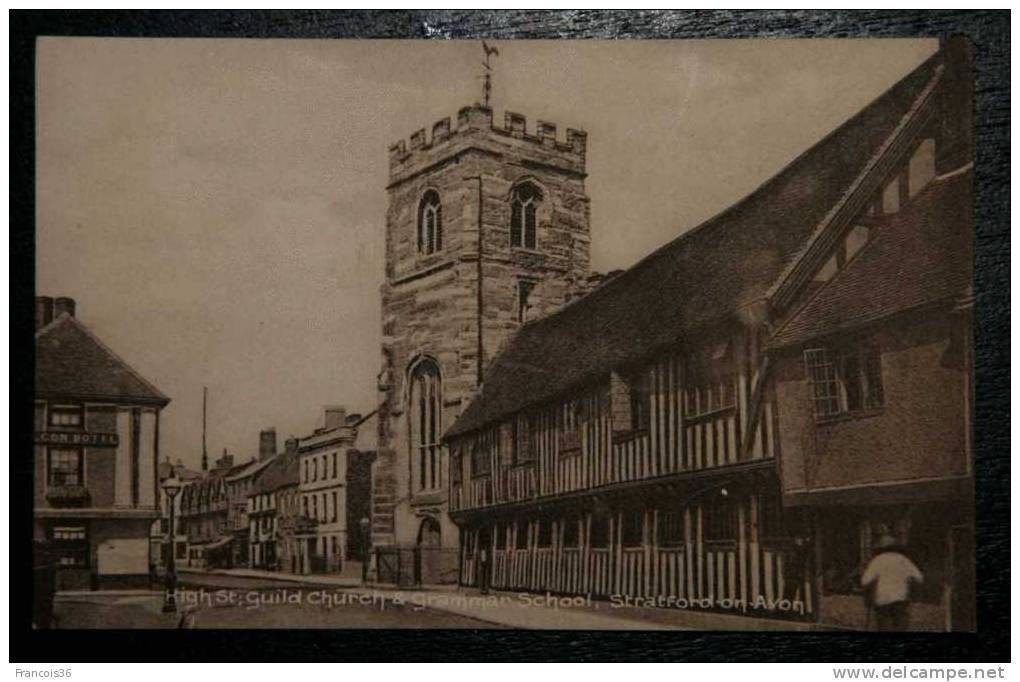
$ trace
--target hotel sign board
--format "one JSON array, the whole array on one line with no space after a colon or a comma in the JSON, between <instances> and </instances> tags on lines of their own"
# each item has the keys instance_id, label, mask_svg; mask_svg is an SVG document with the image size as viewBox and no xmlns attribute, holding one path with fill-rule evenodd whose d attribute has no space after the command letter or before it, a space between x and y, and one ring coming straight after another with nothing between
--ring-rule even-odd
<instances>
[{"instance_id":1,"label":"hotel sign board","mask_svg":"<svg viewBox=\"0 0 1020 682\"><path fill-rule=\"evenodd\" d=\"M55 445L90 446L95 447L117 447L119 443L119 435L115 433L93 432L70 432L38 431L34 435L36 444Z\"/></svg>"}]
</instances>

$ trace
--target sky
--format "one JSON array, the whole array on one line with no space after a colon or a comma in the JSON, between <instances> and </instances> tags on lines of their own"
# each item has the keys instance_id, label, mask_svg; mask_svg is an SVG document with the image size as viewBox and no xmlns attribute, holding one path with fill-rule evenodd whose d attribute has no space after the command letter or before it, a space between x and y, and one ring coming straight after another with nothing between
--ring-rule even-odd
<instances>
[{"instance_id":1,"label":"sky","mask_svg":"<svg viewBox=\"0 0 1020 682\"><path fill-rule=\"evenodd\" d=\"M37 294L76 298L79 319L172 400L161 417L161 453L197 468L201 454L202 386L209 388L208 439L211 460L225 448L242 460L257 454L259 429L274 426L280 440L321 426L323 405L344 404L351 413L372 409L380 354L380 311L389 145L481 98L481 44L473 41L263 40L42 38L37 45ZM601 272L624 267L739 200L917 66L938 48L935 40L719 40L715 41L501 41L494 61L493 118L502 123L504 109L545 121L588 131L587 191L591 200L592 268Z\"/></svg>"}]
</instances>

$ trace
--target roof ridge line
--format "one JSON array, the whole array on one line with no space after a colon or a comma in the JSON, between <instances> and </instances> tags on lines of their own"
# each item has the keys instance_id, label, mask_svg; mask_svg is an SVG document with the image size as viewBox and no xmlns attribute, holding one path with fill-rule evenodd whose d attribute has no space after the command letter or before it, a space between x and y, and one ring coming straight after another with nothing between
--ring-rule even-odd
<instances>
[{"instance_id":1,"label":"roof ridge line","mask_svg":"<svg viewBox=\"0 0 1020 682\"><path fill-rule=\"evenodd\" d=\"M916 202L925 198L934 192L932 185L962 174L966 172L968 166L973 166L973 161L960 168L940 176L936 176L913 198L913 202L908 206L895 214L893 219L884 224L875 225L872 229L876 234L871 238L827 281L809 296L793 311L785 318L782 324L769 334L769 340L766 344L766 350L773 350L791 345L787 343L776 346L771 346L771 340L779 336L816 298L821 296L835 284L841 277L845 279L850 268L872 249L875 244L899 235L895 230L897 220L901 220L904 214L917 209ZM844 324L839 329L853 328L853 324ZM900 313L889 313L893 315Z\"/></svg>"},{"instance_id":2,"label":"roof ridge line","mask_svg":"<svg viewBox=\"0 0 1020 682\"><path fill-rule=\"evenodd\" d=\"M128 362L105 343L81 321L71 314L64 312L53 322L60 321L69 321L80 330L91 340L118 362L124 366L124 368L160 398L170 403L170 398L143 376ZM42 331L48 329L45 327L37 333L37 340Z\"/></svg>"},{"instance_id":3,"label":"roof ridge line","mask_svg":"<svg viewBox=\"0 0 1020 682\"><path fill-rule=\"evenodd\" d=\"M841 210L846 206L849 199L859 192L863 181L873 172L880 161L886 156L893 144L906 130L909 124L915 118L934 91L945 71L945 64L938 64L925 86L913 101L898 123L863 167L840 198L825 215L819 223L814 232L805 242L800 252L794 257L772 285L765 291L765 297L770 300L774 298L798 269L827 230Z\"/></svg>"},{"instance_id":4,"label":"roof ridge line","mask_svg":"<svg viewBox=\"0 0 1020 682\"><path fill-rule=\"evenodd\" d=\"M58 323L62 322L64 317L68 313L62 313L55 317L35 331L35 339L39 339L42 335L51 331L57 327Z\"/></svg>"},{"instance_id":5,"label":"roof ridge line","mask_svg":"<svg viewBox=\"0 0 1020 682\"><path fill-rule=\"evenodd\" d=\"M825 281L800 304L795 310L791 311L782 324L769 334L769 341L766 345L767 349L772 339L780 335L786 327L792 323L812 302L830 288L841 276L845 277L850 266L861 258L877 242L886 235L887 230L879 228L875 230L878 234L868 240L854 255L843 264L829 280Z\"/></svg>"},{"instance_id":6,"label":"roof ridge line","mask_svg":"<svg viewBox=\"0 0 1020 682\"><path fill-rule=\"evenodd\" d=\"M552 313L529 322L521 326L540 326L542 322L556 317L583 301L590 300L598 293L607 290L641 266L677 244L692 238L712 227L723 224L723 218L776 181L805 157L843 130L848 124L892 92L906 80L929 64L938 60L940 53L936 52L910 72L798 154L773 174L737 200L656 248L611 279L580 297L568 302ZM934 80L940 77L946 66L940 63L934 70L921 93L915 98L907 112L887 139L880 146L881 152L889 140L897 134L906 118L913 112L915 104L926 95ZM772 298L774 285L763 293L763 298ZM813 235L807 240L809 245L815 241L817 235ZM782 281L789 274L785 271L776 282ZM872 166L872 159L865 164L866 169ZM800 259L799 255L790 262L797 263ZM841 199L836 206L841 206L845 200ZM823 219L822 225L829 219L828 215ZM857 184L858 176L851 185Z\"/></svg>"}]
</instances>

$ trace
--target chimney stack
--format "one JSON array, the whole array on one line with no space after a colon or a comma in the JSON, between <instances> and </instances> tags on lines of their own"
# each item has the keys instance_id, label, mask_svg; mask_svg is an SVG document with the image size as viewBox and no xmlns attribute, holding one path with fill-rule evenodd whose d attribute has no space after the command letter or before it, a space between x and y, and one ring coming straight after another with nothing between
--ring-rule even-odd
<instances>
[{"instance_id":1,"label":"chimney stack","mask_svg":"<svg viewBox=\"0 0 1020 682\"><path fill-rule=\"evenodd\" d=\"M263 461L276 455L277 451L277 439L274 427L270 427L260 431L259 448L259 460Z\"/></svg>"},{"instance_id":2,"label":"chimney stack","mask_svg":"<svg viewBox=\"0 0 1020 682\"><path fill-rule=\"evenodd\" d=\"M53 317L53 310L54 302L52 297L44 296L35 296L35 329L38 330L52 321Z\"/></svg>"},{"instance_id":3,"label":"chimney stack","mask_svg":"<svg viewBox=\"0 0 1020 682\"><path fill-rule=\"evenodd\" d=\"M345 425L346 415L346 409L342 406L327 406L324 408L325 418L325 429L328 430Z\"/></svg>"},{"instance_id":4,"label":"chimney stack","mask_svg":"<svg viewBox=\"0 0 1020 682\"><path fill-rule=\"evenodd\" d=\"M231 468L234 463L234 456L228 453L226 448L223 449L223 455L215 463L215 470L223 470Z\"/></svg>"},{"instance_id":5,"label":"chimney stack","mask_svg":"<svg viewBox=\"0 0 1020 682\"><path fill-rule=\"evenodd\" d=\"M286 454L291 455L296 455L299 445L299 439L294 436L289 436L285 441L285 448Z\"/></svg>"},{"instance_id":6,"label":"chimney stack","mask_svg":"<svg viewBox=\"0 0 1020 682\"><path fill-rule=\"evenodd\" d=\"M59 297L54 300L53 318L55 318L65 313L75 318L76 306L74 298L64 297Z\"/></svg>"}]
</instances>

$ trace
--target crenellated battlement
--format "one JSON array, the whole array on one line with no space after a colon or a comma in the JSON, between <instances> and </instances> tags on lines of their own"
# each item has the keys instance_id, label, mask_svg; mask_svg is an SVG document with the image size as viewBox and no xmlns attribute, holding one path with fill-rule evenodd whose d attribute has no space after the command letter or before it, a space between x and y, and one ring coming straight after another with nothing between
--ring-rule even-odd
<instances>
[{"instance_id":1,"label":"crenellated battlement","mask_svg":"<svg viewBox=\"0 0 1020 682\"><path fill-rule=\"evenodd\" d=\"M435 161L449 146L474 134L481 132L489 133L495 141L519 140L526 144L517 146L521 152L528 153L531 148L546 162L564 166L571 171L583 173L586 159L587 133L580 129L566 128L564 139L557 139L557 124L538 119L530 132L524 115L509 111L505 112L502 128L495 124L491 108L476 104L459 109L454 126L450 117L444 118L432 124L430 133L424 128L413 132L409 138L394 143L389 149L390 173L392 179Z\"/></svg>"}]
</instances>

